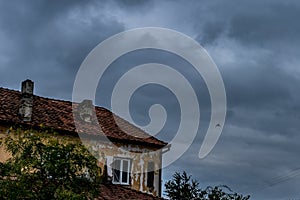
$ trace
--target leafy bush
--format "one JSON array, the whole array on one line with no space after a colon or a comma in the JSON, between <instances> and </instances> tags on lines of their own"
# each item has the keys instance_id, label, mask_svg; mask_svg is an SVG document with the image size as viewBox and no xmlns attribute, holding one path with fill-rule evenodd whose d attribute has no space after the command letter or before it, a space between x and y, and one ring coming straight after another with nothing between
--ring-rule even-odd
<instances>
[{"instance_id":1,"label":"leafy bush","mask_svg":"<svg viewBox=\"0 0 300 200\"><path fill-rule=\"evenodd\" d=\"M197 180L191 179L191 176L188 176L185 171L182 174L177 172L173 175L172 180L167 181L165 185L165 193L167 197L173 200L246 200L251 199L249 195L245 196L236 193L232 191L229 187L225 185L221 186L217 186L213 187L209 186L205 189L203 190L199 188L199 184Z\"/></svg>"},{"instance_id":2,"label":"leafy bush","mask_svg":"<svg viewBox=\"0 0 300 200\"><path fill-rule=\"evenodd\" d=\"M99 196L100 191L99 185L102 181L101 176L101 170L97 165L97 161L82 144L75 140L71 141L67 140L66 137L59 136L55 133L46 131L41 133L33 130L25 130L17 129L14 134L10 134L1 139L1 145L4 145L5 150L12 155L8 160L0 165L0 199L92 199Z\"/></svg>"}]
</instances>

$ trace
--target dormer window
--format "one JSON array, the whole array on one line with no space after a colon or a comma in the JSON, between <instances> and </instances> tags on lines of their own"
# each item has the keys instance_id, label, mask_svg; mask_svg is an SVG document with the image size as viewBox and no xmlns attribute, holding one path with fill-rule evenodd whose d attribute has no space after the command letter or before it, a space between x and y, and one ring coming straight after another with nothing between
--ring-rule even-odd
<instances>
[{"instance_id":1,"label":"dormer window","mask_svg":"<svg viewBox=\"0 0 300 200\"><path fill-rule=\"evenodd\" d=\"M115 184L120 184L129 185L130 173L130 168L131 166L130 159L126 158L114 158L113 167L113 181L111 181Z\"/></svg>"}]
</instances>

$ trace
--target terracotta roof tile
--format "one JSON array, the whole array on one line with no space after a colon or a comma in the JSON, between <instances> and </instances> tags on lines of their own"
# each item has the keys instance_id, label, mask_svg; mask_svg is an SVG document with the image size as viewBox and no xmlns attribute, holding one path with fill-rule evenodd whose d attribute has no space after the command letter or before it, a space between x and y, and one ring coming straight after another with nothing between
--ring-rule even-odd
<instances>
[{"instance_id":1,"label":"terracotta roof tile","mask_svg":"<svg viewBox=\"0 0 300 200\"><path fill-rule=\"evenodd\" d=\"M153 195L143 193L138 191L133 190L120 185L115 185L109 184L111 185L101 185L101 194L99 198L96 200L163 200L162 198L151 196Z\"/></svg>"},{"instance_id":2,"label":"terracotta roof tile","mask_svg":"<svg viewBox=\"0 0 300 200\"><path fill-rule=\"evenodd\" d=\"M19 124L24 124L36 127L40 126L41 124L46 127L53 128L54 130L67 132L77 136L77 132L95 136L103 136L103 134L112 140L116 140L122 142L128 142L161 147L168 144L149 135L142 130L136 127L125 120L115 115L110 111L102 107L95 106L96 116L95 115L91 123L81 122L75 118L80 124L79 130L76 130L72 109L72 102L68 101L58 100L36 96L33 97L33 105L32 118L31 122L23 122L18 115L19 106L21 97L21 93L10 89L0 88L0 121L8 123ZM73 104L75 111L79 104ZM118 123L122 128L122 131L120 128L115 122L116 119ZM100 131L98 123L101 127Z\"/></svg>"}]
</instances>

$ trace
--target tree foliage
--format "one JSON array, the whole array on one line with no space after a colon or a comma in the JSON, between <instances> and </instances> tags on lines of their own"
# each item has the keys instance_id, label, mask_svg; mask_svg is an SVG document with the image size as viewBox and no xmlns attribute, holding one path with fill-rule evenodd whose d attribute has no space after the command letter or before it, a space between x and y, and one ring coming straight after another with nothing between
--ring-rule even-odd
<instances>
[{"instance_id":1,"label":"tree foliage","mask_svg":"<svg viewBox=\"0 0 300 200\"><path fill-rule=\"evenodd\" d=\"M187 175L185 171L182 174L177 172L173 175L172 179L166 182L165 187L165 193L167 197L173 200L246 200L251 199L249 195L245 196L232 191L229 187L225 185L212 187L213 186L209 186L204 189L204 190L199 188L199 184L197 180L191 179L191 176Z\"/></svg>"},{"instance_id":2,"label":"tree foliage","mask_svg":"<svg viewBox=\"0 0 300 200\"><path fill-rule=\"evenodd\" d=\"M11 157L5 162L0 164L0 199L91 199L99 195L99 185L101 181L101 171L97 164L96 158L90 154L86 148L81 144L77 142L71 142L62 137L60 137L51 132L47 132L40 133L31 130L21 131L19 128L13 135L11 134L6 137L1 139L1 145L4 145L6 151L10 153Z\"/></svg>"},{"instance_id":3,"label":"tree foliage","mask_svg":"<svg viewBox=\"0 0 300 200\"><path fill-rule=\"evenodd\" d=\"M175 200L195 199L198 195L200 191L200 189L198 187L199 183L195 180L193 180L192 181L191 176L188 176L185 171L181 174L177 172L173 175L173 179L167 182L166 182L165 186L166 190L166 194L170 199Z\"/></svg>"}]
</instances>

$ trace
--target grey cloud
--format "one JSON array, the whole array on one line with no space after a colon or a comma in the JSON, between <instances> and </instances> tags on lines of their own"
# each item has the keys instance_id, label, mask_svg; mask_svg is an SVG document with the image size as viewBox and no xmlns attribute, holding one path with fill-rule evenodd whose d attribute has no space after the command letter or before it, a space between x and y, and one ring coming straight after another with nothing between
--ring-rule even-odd
<instances>
[{"instance_id":1,"label":"grey cloud","mask_svg":"<svg viewBox=\"0 0 300 200\"><path fill-rule=\"evenodd\" d=\"M254 11L255 15L251 12L241 13L234 15L230 23L229 31L228 35L234 38L246 43L248 45L258 45L263 46L271 41L278 43L282 40L288 41L293 40L293 42L299 42L298 34L300 30L300 27L297 19L299 18L300 5L296 3L287 5L275 3L268 6L263 7Z\"/></svg>"},{"instance_id":2,"label":"grey cloud","mask_svg":"<svg viewBox=\"0 0 300 200\"><path fill-rule=\"evenodd\" d=\"M203 30L203 34L202 32L201 37L199 36L195 39L201 42L200 43L200 44L206 46L207 44L211 44L224 34L226 28L224 23L222 22L212 22L214 23L209 23L205 24L202 30Z\"/></svg>"},{"instance_id":3,"label":"grey cloud","mask_svg":"<svg viewBox=\"0 0 300 200\"><path fill-rule=\"evenodd\" d=\"M272 45L271 41L283 45L282 41L287 42L291 40L299 42L298 33L300 27L298 23L300 4L296 1L271 1L267 0L261 1L245 1L242 3L234 0L226 1L226 4L214 1L212 1L202 6L194 6L196 7L190 10L194 17L198 19L198 21L192 22L197 31L199 31L199 41L204 44L213 42L222 34L233 38L247 45L254 45L264 47ZM206 20L200 20L204 18Z\"/></svg>"},{"instance_id":4,"label":"grey cloud","mask_svg":"<svg viewBox=\"0 0 300 200\"><path fill-rule=\"evenodd\" d=\"M17 85L22 79L29 78L33 78L37 83L46 81L48 84L38 89L38 93L48 96L53 95L58 92L60 97L70 99L72 87L76 72L86 55L100 42L113 34L123 30L123 25L112 19L104 16L101 2L86 1L84 4L83 1L70 1L70 3L63 2L57 3L51 2L50 4L41 1L35 4L19 3L15 7L13 2L0 6L3 11L1 13L1 25L5 39L9 41L7 46L11 49L5 49L7 57L15 58L4 64L12 71L19 71L9 76L2 76L0 81L13 84L11 81L17 79ZM57 78L50 79L48 74L51 74ZM58 82L54 79L62 79ZM90 9L94 6L94 10Z\"/></svg>"},{"instance_id":5,"label":"grey cloud","mask_svg":"<svg viewBox=\"0 0 300 200\"><path fill-rule=\"evenodd\" d=\"M141 9L148 9L150 10L153 5L154 5L152 0L126 0L120 1L116 0L115 2L122 8L125 9L129 9L131 11L136 11L141 12Z\"/></svg>"},{"instance_id":6,"label":"grey cloud","mask_svg":"<svg viewBox=\"0 0 300 200\"><path fill-rule=\"evenodd\" d=\"M281 183L275 177L287 175L290 170L300 167L298 140L300 103L299 87L300 83L299 56L299 2L295 0L280 1L270 0L239 1L231 0L225 2L215 1L180 1L30 1L0 1L0 86L18 89L21 81L29 77L35 81L37 94L63 99L70 99L75 75L81 62L93 47L108 37L129 27L158 26L168 27L187 34L203 44L218 66L223 77L227 93L228 107L227 120L219 142L207 158L199 160L197 155L207 129L210 116L210 105L208 93L202 80L182 61L165 54L146 52L132 52L137 54L115 63L123 68L114 68L106 74L110 81L114 81L125 71L126 67L151 61L170 65L184 73L189 79L194 87L200 102L201 115L200 130L191 148L175 163L164 170L164 179L169 179L174 172L184 169L200 181L201 186L221 184L227 184L239 192L251 192L253 199L269 199L296 198L300 179L296 176ZM134 117L137 121L143 123L147 122L147 109L152 102L166 104L171 96L154 87L145 87L136 93L131 104ZM176 102L172 100L172 104L167 105L169 120L159 137L170 141L178 124L178 110ZM107 105L113 85L108 81L106 85L99 86L98 102L102 105ZM284 196L281 191L285 191Z\"/></svg>"}]
</instances>

